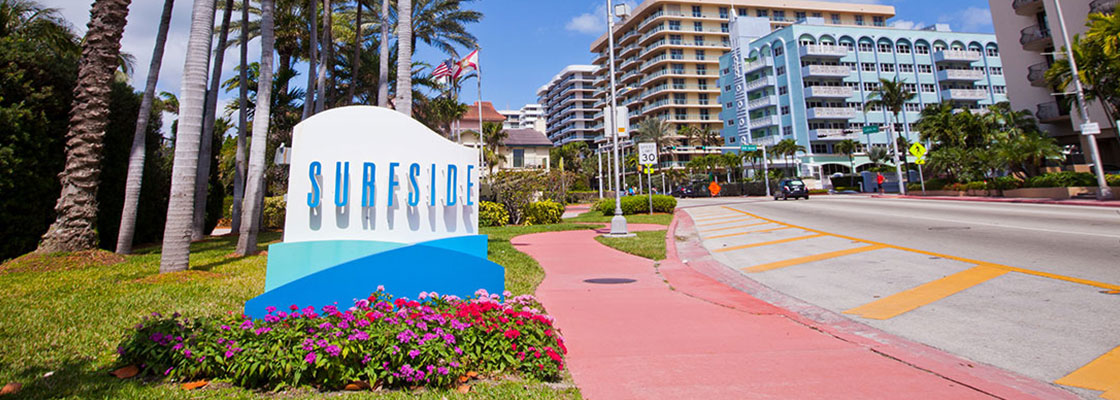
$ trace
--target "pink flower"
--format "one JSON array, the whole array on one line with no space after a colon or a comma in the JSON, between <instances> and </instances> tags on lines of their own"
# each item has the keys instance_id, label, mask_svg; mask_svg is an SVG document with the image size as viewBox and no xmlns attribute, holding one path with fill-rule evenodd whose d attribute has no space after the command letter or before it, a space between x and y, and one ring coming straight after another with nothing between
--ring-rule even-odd
<instances>
[{"instance_id":1,"label":"pink flower","mask_svg":"<svg viewBox=\"0 0 1120 400\"><path fill-rule=\"evenodd\" d=\"M305 361L310 364L312 364L315 362L317 355L313 352L309 352L305 357Z\"/></svg>"}]
</instances>

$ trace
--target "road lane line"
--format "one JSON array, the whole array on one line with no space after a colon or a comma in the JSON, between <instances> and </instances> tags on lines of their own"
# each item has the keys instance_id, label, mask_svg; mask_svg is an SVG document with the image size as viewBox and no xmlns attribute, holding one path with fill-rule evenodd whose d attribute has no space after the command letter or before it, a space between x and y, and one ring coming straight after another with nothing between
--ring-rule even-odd
<instances>
[{"instance_id":1,"label":"road lane line","mask_svg":"<svg viewBox=\"0 0 1120 400\"><path fill-rule=\"evenodd\" d=\"M750 227L763 225L772 224L769 222L760 222L756 223L744 225L740 225L710 229L704 229L704 233L733 229Z\"/></svg>"},{"instance_id":2,"label":"road lane line","mask_svg":"<svg viewBox=\"0 0 1120 400\"><path fill-rule=\"evenodd\" d=\"M745 218L743 219L736 219L719 222L703 224L695 225L698 227L703 227L710 226L721 225L729 223L742 222L750 221L755 218Z\"/></svg>"},{"instance_id":3,"label":"road lane line","mask_svg":"<svg viewBox=\"0 0 1120 400\"><path fill-rule=\"evenodd\" d=\"M1066 376L1053 382L1057 384L1078 387L1105 392L1099 396L1105 399L1120 399L1120 351L1120 347L1114 349Z\"/></svg>"},{"instance_id":4,"label":"road lane line","mask_svg":"<svg viewBox=\"0 0 1120 400\"><path fill-rule=\"evenodd\" d=\"M888 248L958 261L970 264L981 265L1004 269L1015 272L1085 285L1112 290L1120 290L1120 285L1106 283L1055 274L975 260L911 248L872 241L849 236L830 233L819 230L790 224L763 217L745 211L723 206L728 209L769 222L811 232L821 233L848 240L875 245L879 245Z\"/></svg>"},{"instance_id":5,"label":"road lane line","mask_svg":"<svg viewBox=\"0 0 1120 400\"><path fill-rule=\"evenodd\" d=\"M868 319L885 320L913 310L957 293L1010 272L1006 269L982 265L978 266L935 280L855 308L842 312L846 314L853 314Z\"/></svg>"},{"instance_id":6,"label":"road lane line","mask_svg":"<svg viewBox=\"0 0 1120 400\"><path fill-rule=\"evenodd\" d=\"M702 222L720 220L726 219L728 218L739 217L739 215L730 214L726 215L710 216L703 217L705 218L694 219L694 222Z\"/></svg>"},{"instance_id":7,"label":"road lane line","mask_svg":"<svg viewBox=\"0 0 1120 400\"><path fill-rule=\"evenodd\" d=\"M801 257L747 267L740 269L746 272L762 272L806 263L835 258L853 254L881 249L887 246L875 244L861 247Z\"/></svg>"},{"instance_id":8,"label":"road lane line","mask_svg":"<svg viewBox=\"0 0 1120 400\"><path fill-rule=\"evenodd\" d=\"M823 234L815 234L811 235L782 239L772 241L742 245L717 249L713 252L725 252L744 249L764 246L785 243L827 236Z\"/></svg>"},{"instance_id":9,"label":"road lane line","mask_svg":"<svg viewBox=\"0 0 1120 400\"><path fill-rule=\"evenodd\" d=\"M769 232L788 229L795 229L792 227L784 226L782 227L749 231L718 235L711 236L703 238L706 240L710 239L714 239L737 236L749 234L754 233L760 233Z\"/></svg>"}]
</instances>

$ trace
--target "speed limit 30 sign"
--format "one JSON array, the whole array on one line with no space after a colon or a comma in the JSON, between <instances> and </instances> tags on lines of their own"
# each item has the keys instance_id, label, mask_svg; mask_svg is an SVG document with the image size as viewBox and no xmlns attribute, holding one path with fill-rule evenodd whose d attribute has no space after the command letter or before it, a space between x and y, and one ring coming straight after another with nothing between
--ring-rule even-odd
<instances>
[{"instance_id":1,"label":"speed limit 30 sign","mask_svg":"<svg viewBox=\"0 0 1120 400\"><path fill-rule=\"evenodd\" d=\"M639 157L639 164L644 165L653 165L657 163L658 159L657 148L656 143L638 143Z\"/></svg>"}]
</instances>

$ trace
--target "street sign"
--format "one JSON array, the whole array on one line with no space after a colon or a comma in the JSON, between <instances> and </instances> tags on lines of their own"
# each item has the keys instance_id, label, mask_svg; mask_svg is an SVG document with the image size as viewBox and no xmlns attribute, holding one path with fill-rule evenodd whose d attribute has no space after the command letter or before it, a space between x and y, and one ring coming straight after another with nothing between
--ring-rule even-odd
<instances>
[{"instance_id":1,"label":"street sign","mask_svg":"<svg viewBox=\"0 0 1120 400\"><path fill-rule=\"evenodd\" d=\"M1096 135L1100 133L1100 128L1098 123L1086 123L1081 125L1080 126L1082 135Z\"/></svg>"},{"instance_id":2,"label":"street sign","mask_svg":"<svg viewBox=\"0 0 1120 400\"><path fill-rule=\"evenodd\" d=\"M877 133L879 132L879 126L875 125L870 125L862 127L862 131L865 135Z\"/></svg>"},{"instance_id":3,"label":"street sign","mask_svg":"<svg viewBox=\"0 0 1120 400\"><path fill-rule=\"evenodd\" d=\"M639 164L648 166L657 163L658 157L656 143L648 142L638 143L639 153Z\"/></svg>"},{"instance_id":4,"label":"street sign","mask_svg":"<svg viewBox=\"0 0 1120 400\"><path fill-rule=\"evenodd\" d=\"M924 157L920 157L914 162L918 165L925 165L927 162L926 158Z\"/></svg>"},{"instance_id":5,"label":"street sign","mask_svg":"<svg viewBox=\"0 0 1120 400\"><path fill-rule=\"evenodd\" d=\"M757 150L758 149L758 145L741 145L740 147L740 151L747 152L752 152Z\"/></svg>"},{"instance_id":6,"label":"street sign","mask_svg":"<svg viewBox=\"0 0 1120 400\"><path fill-rule=\"evenodd\" d=\"M628 108L625 106L621 106L617 108L616 117L613 124L610 118L610 106L608 105L604 110L605 114L604 123L606 138L613 138L617 131L619 138L629 138L629 117Z\"/></svg>"},{"instance_id":7,"label":"street sign","mask_svg":"<svg viewBox=\"0 0 1120 400\"><path fill-rule=\"evenodd\" d=\"M693 151L697 150L698 146L673 146L672 149L676 151Z\"/></svg>"},{"instance_id":8,"label":"street sign","mask_svg":"<svg viewBox=\"0 0 1120 400\"><path fill-rule=\"evenodd\" d=\"M653 167L651 166L645 166L642 172L648 175L653 173Z\"/></svg>"},{"instance_id":9,"label":"street sign","mask_svg":"<svg viewBox=\"0 0 1120 400\"><path fill-rule=\"evenodd\" d=\"M923 158L927 151L926 147L919 142L915 142L909 149L909 153L914 156L920 159Z\"/></svg>"}]
</instances>

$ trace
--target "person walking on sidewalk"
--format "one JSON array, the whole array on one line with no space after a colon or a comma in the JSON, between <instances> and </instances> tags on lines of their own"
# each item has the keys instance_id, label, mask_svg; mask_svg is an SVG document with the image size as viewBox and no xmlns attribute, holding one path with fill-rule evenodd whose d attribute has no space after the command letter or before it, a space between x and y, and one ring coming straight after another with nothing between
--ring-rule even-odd
<instances>
[{"instance_id":1,"label":"person walking on sidewalk","mask_svg":"<svg viewBox=\"0 0 1120 400\"><path fill-rule=\"evenodd\" d=\"M882 174L881 172L877 172L876 183L877 181L877 188L880 194L884 194L885 192L883 186L884 181L885 183L885 178Z\"/></svg>"}]
</instances>

